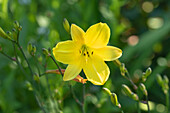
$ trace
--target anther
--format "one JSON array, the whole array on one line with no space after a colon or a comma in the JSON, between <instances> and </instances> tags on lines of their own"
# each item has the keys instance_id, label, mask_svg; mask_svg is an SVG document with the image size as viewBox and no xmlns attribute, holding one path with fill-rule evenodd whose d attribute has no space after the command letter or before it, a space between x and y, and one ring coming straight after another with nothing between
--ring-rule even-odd
<instances>
[{"instance_id":1,"label":"anther","mask_svg":"<svg viewBox=\"0 0 170 113\"><path fill-rule=\"evenodd\" d=\"M85 52L83 55L86 56Z\"/></svg>"},{"instance_id":2,"label":"anther","mask_svg":"<svg viewBox=\"0 0 170 113\"><path fill-rule=\"evenodd\" d=\"M91 54L93 55L93 50Z\"/></svg>"},{"instance_id":3,"label":"anther","mask_svg":"<svg viewBox=\"0 0 170 113\"><path fill-rule=\"evenodd\" d=\"M81 50L78 51L81 53Z\"/></svg>"}]
</instances>

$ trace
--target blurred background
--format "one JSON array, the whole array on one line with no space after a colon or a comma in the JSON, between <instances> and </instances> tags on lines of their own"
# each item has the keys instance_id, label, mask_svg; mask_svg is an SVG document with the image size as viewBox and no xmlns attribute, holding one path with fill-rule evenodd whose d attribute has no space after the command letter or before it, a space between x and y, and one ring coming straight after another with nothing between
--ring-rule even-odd
<instances>
[{"instance_id":1,"label":"blurred background","mask_svg":"<svg viewBox=\"0 0 170 113\"><path fill-rule=\"evenodd\" d=\"M20 43L35 73L38 73L36 66L38 66L41 74L45 72L44 65L46 64L48 69L58 69L54 63L54 62L44 56L42 52L42 48L53 48L58 42L71 39L69 35L65 30L63 26L63 19L67 18L70 23L76 24L86 31L90 26L96 23L101 22L107 23L111 30L111 36L109 44L121 48L123 51L123 55L120 59L120 61L125 63L134 82L137 83L143 72L149 67L151 67L153 71L145 83L148 90L149 98L151 105L151 113L165 113L165 96L155 79L157 73L170 77L170 0L0 0L0 27L2 27L4 31L10 31L13 27L13 23L16 19L21 24L23 28L20 34ZM27 79L16 64L2 55L0 53L0 113L42 113L36 101ZM132 88L132 87L128 81L122 77L119 70L113 62L107 62L110 68L111 72L109 79L104 86L94 86L88 81L86 85L86 113L120 113L120 110L111 103L109 96L102 91L102 87L106 87L118 95L118 99L125 113L137 113L136 102L123 94L121 90L122 84L126 84ZM45 109L50 113L55 113L57 108L66 113L81 113L80 107L73 98L67 82L63 82L61 75L49 74L48 75L42 76L37 84L39 95L38 95ZM0 37L0 46L5 53L12 57L14 57L13 47L11 42ZM76 95L81 101L82 97L82 83L71 82ZM37 62L27 51L27 46L29 42L35 45L37 49L36 56ZM18 50L19 59L25 70L29 73L28 67L21 53ZM147 109L145 105L141 104L140 106L143 113L147 112ZM62 68L65 69L67 65L64 65L59 63ZM50 86L51 91L48 90Z\"/></svg>"}]
</instances>

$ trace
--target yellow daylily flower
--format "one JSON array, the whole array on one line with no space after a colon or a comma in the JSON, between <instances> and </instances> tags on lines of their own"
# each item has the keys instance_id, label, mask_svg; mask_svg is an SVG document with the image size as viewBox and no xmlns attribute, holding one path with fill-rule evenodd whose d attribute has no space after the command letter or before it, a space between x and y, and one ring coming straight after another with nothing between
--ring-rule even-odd
<instances>
[{"instance_id":1,"label":"yellow daylily flower","mask_svg":"<svg viewBox=\"0 0 170 113\"><path fill-rule=\"evenodd\" d=\"M68 64L64 74L63 80L66 81L74 79L74 78L81 72L82 68L88 80L89 81L96 85L103 85L107 80L109 76L110 72L110 71L107 65L104 61L110 61L118 59L122 54L122 50L116 47L111 46L107 46L110 36L110 29L106 23L98 23L94 25L93 25L85 32L79 27L77 25L73 24L71 26L71 34L72 40L65 41L63 42L59 42L53 49L53 54L56 60L65 64Z\"/></svg>"}]
</instances>

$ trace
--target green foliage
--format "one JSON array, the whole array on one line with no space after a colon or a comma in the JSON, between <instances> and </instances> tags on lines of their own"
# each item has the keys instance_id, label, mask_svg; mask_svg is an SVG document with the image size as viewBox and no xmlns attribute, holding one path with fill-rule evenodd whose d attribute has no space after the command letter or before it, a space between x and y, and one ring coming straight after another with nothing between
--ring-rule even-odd
<instances>
[{"instance_id":1,"label":"green foliage","mask_svg":"<svg viewBox=\"0 0 170 113\"><path fill-rule=\"evenodd\" d=\"M166 0L154 0L146 2L147 1L123 0L0 0L0 82L0 113L39 113L43 112L39 104L41 104L43 105L45 111L52 113L60 112L67 113L81 113L81 108L74 98L70 89L70 84L73 89L76 97L81 101L82 101L83 84L76 82L64 82L61 75L51 74L43 75L46 70L57 69L57 67L53 61L48 57L51 52L51 50L58 42L71 39L68 33L70 28L67 26L72 23L76 24L85 30L90 26L98 22L104 22L108 24L111 30L111 36L109 45L117 46L123 50L123 56L119 59L126 64L122 64L121 73L113 62L107 62L111 71L109 79L104 86L95 86L88 82L86 83L85 110L88 113L103 113L120 112L119 108L114 106L108 95L103 92L101 87L106 87L117 94L116 99L118 98L122 110L126 113L136 113L137 111L136 102L121 93L122 84L126 84L134 93L133 86L124 77L127 68L134 83L140 86L141 78L145 79L144 88L141 84L141 91L147 92L148 99L153 102L151 113L161 113L165 112L165 96L161 90L162 86L163 90L169 91L168 80L170 73L170 50L169 46L170 40L170 23L169 19L170 5L170 1ZM27 62L19 49L16 49L18 57L18 63L22 65L25 75L18 64L17 66L15 55L14 47L10 40L19 41L22 49L23 49L34 73L32 78ZM164 86L159 83L160 87L157 87L156 76L158 73L168 75L162 79ZM62 69L66 69L66 65L57 62ZM38 98L41 100L38 105L34 93L36 93ZM141 108L142 113L148 112L146 110ZM35 87L33 84L32 79L35 79ZM139 98L145 100L140 94L139 93ZM63 23L64 17L68 20ZM152 67L152 74L150 69L146 68ZM161 108L158 106L160 105L164 106ZM42 49L43 48L50 48L48 49Z\"/></svg>"}]
</instances>

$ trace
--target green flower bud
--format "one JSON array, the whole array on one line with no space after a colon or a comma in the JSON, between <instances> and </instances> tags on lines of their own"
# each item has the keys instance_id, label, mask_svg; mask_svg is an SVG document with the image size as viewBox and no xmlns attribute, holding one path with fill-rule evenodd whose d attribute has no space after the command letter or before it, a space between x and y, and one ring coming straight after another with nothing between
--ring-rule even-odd
<instances>
[{"instance_id":1,"label":"green flower bud","mask_svg":"<svg viewBox=\"0 0 170 113\"><path fill-rule=\"evenodd\" d=\"M37 46L33 45L32 50L32 55L35 55L36 51L36 47Z\"/></svg>"},{"instance_id":2,"label":"green flower bud","mask_svg":"<svg viewBox=\"0 0 170 113\"><path fill-rule=\"evenodd\" d=\"M17 33L18 35L18 30L17 32L15 28L13 28L12 31L13 39L16 41L18 41L18 36Z\"/></svg>"},{"instance_id":3,"label":"green flower bud","mask_svg":"<svg viewBox=\"0 0 170 113\"><path fill-rule=\"evenodd\" d=\"M43 53L47 56L50 56L51 55L47 49L43 48L42 49Z\"/></svg>"},{"instance_id":4,"label":"green flower bud","mask_svg":"<svg viewBox=\"0 0 170 113\"><path fill-rule=\"evenodd\" d=\"M13 24L16 29L20 28L18 27L20 26L18 21L15 21Z\"/></svg>"},{"instance_id":5,"label":"green flower bud","mask_svg":"<svg viewBox=\"0 0 170 113\"><path fill-rule=\"evenodd\" d=\"M148 76L152 73L152 69L149 67L146 71L146 76Z\"/></svg>"},{"instance_id":6,"label":"green flower bud","mask_svg":"<svg viewBox=\"0 0 170 113\"><path fill-rule=\"evenodd\" d=\"M14 28L19 31L23 30L22 29L22 27L17 20L16 22L15 20L14 24Z\"/></svg>"},{"instance_id":7,"label":"green flower bud","mask_svg":"<svg viewBox=\"0 0 170 113\"><path fill-rule=\"evenodd\" d=\"M22 26L19 26L18 29L20 32L22 30Z\"/></svg>"},{"instance_id":8,"label":"green flower bud","mask_svg":"<svg viewBox=\"0 0 170 113\"><path fill-rule=\"evenodd\" d=\"M40 82L39 75L35 74L34 76L34 80L38 82L39 83Z\"/></svg>"},{"instance_id":9,"label":"green flower bud","mask_svg":"<svg viewBox=\"0 0 170 113\"><path fill-rule=\"evenodd\" d=\"M133 93L127 85L123 84L122 87L123 91L126 95L130 97L132 93Z\"/></svg>"},{"instance_id":10,"label":"green flower bud","mask_svg":"<svg viewBox=\"0 0 170 113\"><path fill-rule=\"evenodd\" d=\"M25 84L29 91L33 91L33 89L31 83L28 81L26 81Z\"/></svg>"},{"instance_id":11,"label":"green flower bud","mask_svg":"<svg viewBox=\"0 0 170 113\"><path fill-rule=\"evenodd\" d=\"M33 48L31 43L29 43L27 47L27 49L31 56L32 53L32 50Z\"/></svg>"},{"instance_id":12,"label":"green flower bud","mask_svg":"<svg viewBox=\"0 0 170 113\"><path fill-rule=\"evenodd\" d=\"M70 32L70 26L68 20L65 18L64 17L63 25L65 29L69 34Z\"/></svg>"},{"instance_id":13,"label":"green flower bud","mask_svg":"<svg viewBox=\"0 0 170 113\"><path fill-rule=\"evenodd\" d=\"M5 33L1 27L0 28L0 37L1 37L5 39L12 40L11 37L10 37Z\"/></svg>"},{"instance_id":14,"label":"green flower bud","mask_svg":"<svg viewBox=\"0 0 170 113\"><path fill-rule=\"evenodd\" d=\"M111 101L114 105L119 107L120 109L121 107L121 106L119 102L118 103L117 95L115 93L111 93L110 97L111 95Z\"/></svg>"},{"instance_id":15,"label":"green flower bud","mask_svg":"<svg viewBox=\"0 0 170 113\"><path fill-rule=\"evenodd\" d=\"M38 56L38 61L41 62L42 62L43 59L42 56Z\"/></svg>"},{"instance_id":16,"label":"green flower bud","mask_svg":"<svg viewBox=\"0 0 170 113\"><path fill-rule=\"evenodd\" d=\"M122 88L124 93L128 96L134 100L137 100L135 101L139 100L138 95L132 92L128 86L124 84L123 83Z\"/></svg>"},{"instance_id":17,"label":"green flower bud","mask_svg":"<svg viewBox=\"0 0 170 113\"><path fill-rule=\"evenodd\" d=\"M139 86L140 89L146 97L148 95L145 85L143 83L140 83Z\"/></svg>"},{"instance_id":18,"label":"green flower bud","mask_svg":"<svg viewBox=\"0 0 170 113\"><path fill-rule=\"evenodd\" d=\"M164 80L167 85L169 82L169 80L167 76L165 74L164 76Z\"/></svg>"},{"instance_id":19,"label":"green flower bud","mask_svg":"<svg viewBox=\"0 0 170 113\"><path fill-rule=\"evenodd\" d=\"M103 88L104 91L110 95L112 94L111 91L107 88Z\"/></svg>"},{"instance_id":20,"label":"green flower bud","mask_svg":"<svg viewBox=\"0 0 170 113\"><path fill-rule=\"evenodd\" d=\"M147 78L152 72L151 68L150 67L145 71L147 72L143 73L142 77L142 81L145 82Z\"/></svg>"},{"instance_id":21,"label":"green flower bud","mask_svg":"<svg viewBox=\"0 0 170 113\"><path fill-rule=\"evenodd\" d=\"M121 75L124 76L125 76L126 71L127 71L125 67L125 64L123 63L121 63L120 67Z\"/></svg>"},{"instance_id":22,"label":"green flower bud","mask_svg":"<svg viewBox=\"0 0 170 113\"><path fill-rule=\"evenodd\" d=\"M156 78L159 85L162 86L163 82L162 78L160 74L157 74L157 78Z\"/></svg>"},{"instance_id":23,"label":"green flower bud","mask_svg":"<svg viewBox=\"0 0 170 113\"><path fill-rule=\"evenodd\" d=\"M7 31L7 35L11 37L12 35L13 34L9 31Z\"/></svg>"},{"instance_id":24,"label":"green flower bud","mask_svg":"<svg viewBox=\"0 0 170 113\"><path fill-rule=\"evenodd\" d=\"M117 60L112 61L119 67L121 66L121 62L117 59Z\"/></svg>"},{"instance_id":25,"label":"green flower bud","mask_svg":"<svg viewBox=\"0 0 170 113\"><path fill-rule=\"evenodd\" d=\"M138 95L134 93L132 93L130 97L134 100L137 101L139 100Z\"/></svg>"}]
</instances>

